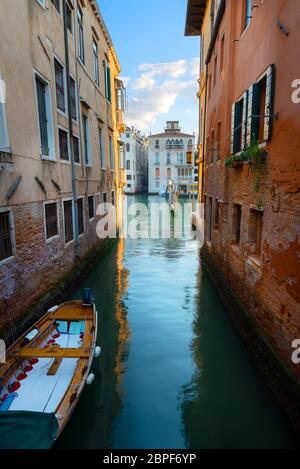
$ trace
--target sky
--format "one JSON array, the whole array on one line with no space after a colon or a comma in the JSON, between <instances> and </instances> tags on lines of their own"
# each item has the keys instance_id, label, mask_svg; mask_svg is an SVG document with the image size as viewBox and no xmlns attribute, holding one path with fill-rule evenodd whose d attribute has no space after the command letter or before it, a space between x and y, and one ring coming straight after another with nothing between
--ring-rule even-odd
<instances>
[{"instance_id":1,"label":"sky","mask_svg":"<svg viewBox=\"0 0 300 469\"><path fill-rule=\"evenodd\" d=\"M128 103L128 111L126 117L126 124L137 128L145 134L160 132L164 129L166 120L180 120L182 131L190 133L197 131L197 110L198 100L196 96L199 64L199 37L184 37L187 0L97 0L114 45L122 69L121 76L126 84Z\"/></svg>"}]
</instances>

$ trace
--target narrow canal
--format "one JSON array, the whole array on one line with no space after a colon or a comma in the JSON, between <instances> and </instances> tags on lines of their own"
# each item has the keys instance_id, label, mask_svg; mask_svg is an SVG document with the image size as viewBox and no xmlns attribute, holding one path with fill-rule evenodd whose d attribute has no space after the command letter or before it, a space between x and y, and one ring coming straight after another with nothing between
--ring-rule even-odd
<instances>
[{"instance_id":1,"label":"narrow canal","mask_svg":"<svg viewBox=\"0 0 300 469\"><path fill-rule=\"evenodd\" d=\"M92 386L86 388L72 418L56 446L64 448L152 448L288 448L297 446L297 440L284 414L272 399L269 392L254 366L219 297L215 288L201 264L197 242L186 239L129 239L118 241L115 246L98 264L74 294L75 299L81 297L82 287L90 287L95 297L99 314L99 343L103 350L97 367L96 378ZM128 198L129 203L156 201L153 197L137 196Z\"/></svg>"}]
</instances>

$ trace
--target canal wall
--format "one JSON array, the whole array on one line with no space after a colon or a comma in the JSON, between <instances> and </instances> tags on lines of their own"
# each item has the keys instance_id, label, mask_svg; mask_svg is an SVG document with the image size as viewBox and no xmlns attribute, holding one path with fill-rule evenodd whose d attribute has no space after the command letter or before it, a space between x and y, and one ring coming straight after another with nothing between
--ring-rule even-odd
<instances>
[{"instance_id":1,"label":"canal wall","mask_svg":"<svg viewBox=\"0 0 300 469\"><path fill-rule=\"evenodd\" d=\"M201 251L201 262L216 286L223 301L226 306L233 321L254 360L256 366L264 378L274 397L284 410L288 416L300 439L300 387L299 382L290 371L289 367L278 355L271 345L270 331L260 329L251 310L246 305L242 298L236 295L235 280L236 276L233 271L225 273L220 267L222 263L213 257L205 245ZM249 296L249 292L244 288L244 293Z\"/></svg>"},{"instance_id":2,"label":"canal wall","mask_svg":"<svg viewBox=\"0 0 300 469\"><path fill-rule=\"evenodd\" d=\"M68 262L66 258L63 263L65 267L63 272L60 276L56 277L56 272L53 265L52 269L48 267L49 275L52 279L51 285L48 281L48 275L45 279L43 275L39 275L38 294L30 300L30 297L24 297L22 314L19 308L15 308L18 314L14 313L13 318L10 323L7 314L0 316L0 336L5 342L8 347L14 340L25 332L29 328L52 306L63 303L80 283L87 274L95 265L99 260L115 243L115 239L106 238L91 248L80 257ZM18 301L20 304L20 297Z\"/></svg>"}]
</instances>

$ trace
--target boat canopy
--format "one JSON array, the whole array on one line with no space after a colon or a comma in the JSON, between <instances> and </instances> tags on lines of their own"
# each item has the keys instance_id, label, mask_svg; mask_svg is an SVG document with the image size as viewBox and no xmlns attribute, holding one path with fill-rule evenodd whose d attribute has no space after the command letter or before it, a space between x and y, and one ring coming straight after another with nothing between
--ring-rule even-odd
<instances>
[{"instance_id":1,"label":"boat canopy","mask_svg":"<svg viewBox=\"0 0 300 469\"><path fill-rule=\"evenodd\" d=\"M51 448L58 433L59 425L54 413L45 413L22 411L13 411L9 412L0 412L0 449L47 449Z\"/></svg>"}]
</instances>

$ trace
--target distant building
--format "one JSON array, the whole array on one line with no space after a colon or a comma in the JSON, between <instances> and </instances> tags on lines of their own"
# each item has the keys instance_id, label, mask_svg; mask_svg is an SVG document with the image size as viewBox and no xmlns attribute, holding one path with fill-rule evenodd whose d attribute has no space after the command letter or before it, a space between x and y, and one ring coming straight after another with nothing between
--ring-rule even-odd
<instances>
[{"instance_id":1,"label":"distant building","mask_svg":"<svg viewBox=\"0 0 300 469\"><path fill-rule=\"evenodd\" d=\"M195 163L194 159L195 139L194 135L181 132L179 121L168 121L164 133L155 134L149 136L149 160L148 177L149 181L148 188L148 193L157 194L166 190L167 185L170 180L176 184L181 195L188 194L190 189L195 185L195 176L197 180L197 169L195 175Z\"/></svg>"},{"instance_id":2,"label":"distant building","mask_svg":"<svg viewBox=\"0 0 300 469\"><path fill-rule=\"evenodd\" d=\"M133 128L127 127L125 132L122 137L125 148L125 157L126 179L127 184L125 185L124 192L131 194L147 191L148 154L148 142L146 137L142 136L140 132Z\"/></svg>"}]
</instances>

